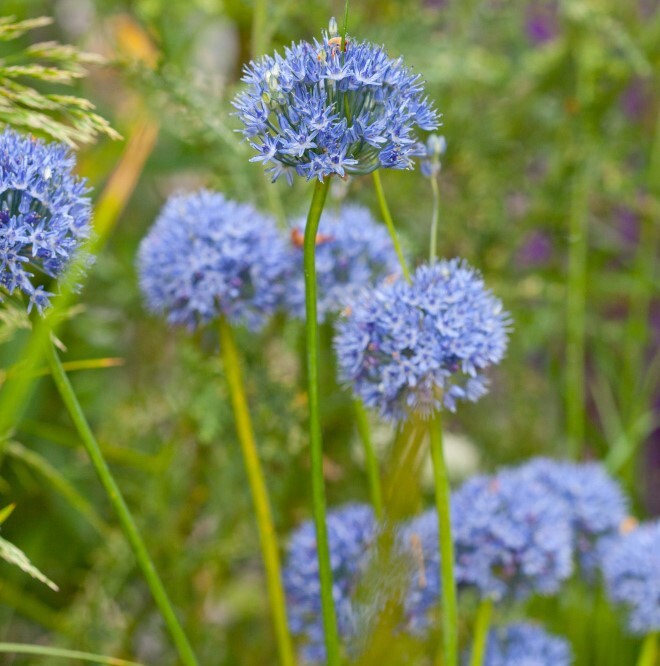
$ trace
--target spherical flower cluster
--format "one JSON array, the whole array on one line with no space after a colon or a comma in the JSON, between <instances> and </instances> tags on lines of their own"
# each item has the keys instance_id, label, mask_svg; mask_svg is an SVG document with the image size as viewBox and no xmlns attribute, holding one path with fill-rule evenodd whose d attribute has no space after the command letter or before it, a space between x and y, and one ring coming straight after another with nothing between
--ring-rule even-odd
<instances>
[{"instance_id":1,"label":"spherical flower cluster","mask_svg":"<svg viewBox=\"0 0 660 666\"><path fill-rule=\"evenodd\" d=\"M267 56L245 67L243 80L248 88L237 95L233 103L244 126L243 134L258 154L252 160L272 164L271 172L274 180L284 173L291 182L293 172L308 179L317 178L322 181L326 176L369 173L379 168L410 169L413 157L424 153L414 134L415 127L431 131L438 126L437 114L423 94L422 79L403 65L402 59L391 59L383 47L339 37L334 26L329 35L325 33L320 41L294 43L284 50L284 55Z\"/></svg>"},{"instance_id":2,"label":"spherical flower cluster","mask_svg":"<svg viewBox=\"0 0 660 666\"><path fill-rule=\"evenodd\" d=\"M453 494L452 501L452 521L454 534L456 575L459 584L476 588L480 595L498 600L508 597L522 599L533 593L552 594L558 591L561 584L572 572L572 529L563 504L547 492L546 487L525 468L503 470L495 476L481 476L470 479Z\"/></svg>"},{"instance_id":3,"label":"spherical flower cluster","mask_svg":"<svg viewBox=\"0 0 660 666\"><path fill-rule=\"evenodd\" d=\"M399 543L403 553L407 556L411 567L411 575L404 599L404 613L407 629L414 634L422 634L430 625L430 611L438 605L441 590L439 541L437 513L434 508L410 520L402 526L399 532Z\"/></svg>"},{"instance_id":4,"label":"spherical flower cluster","mask_svg":"<svg viewBox=\"0 0 660 666\"><path fill-rule=\"evenodd\" d=\"M90 235L91 203L86 182L73 174L75 159L66 146L23 136L7 128L0 136L0 289L11 295L18 291L28 297L28 312L35 306L40 313L49 305L52 294L46 291L43 282L61 276L80 250L83 243Z\"/></svg>"},{"instance_id":5,"label":"spherical flower cluster","mask_svg":"<svg viewBox=\"0 0 660 666\"><path fill-rule=\"evenodd\" d=\"M357 628L357 613L354 603L354 593L369 562L371 546L376 539L377 525L372 509L366 505L350 504L327 514L327 526L333 582L333 592L339 632L343 639L348 642L355 637ZM287 598L289 626L292 634L301 638L303 642L301 653L303 659L312 663L323 662L325 658L324 635L322 618L316 535L313 522L309 521L302 524L292 536L288 549L287 563L283 573L284 583Z\"/></svg>"},{"instance_id":6,"label":"spherical flower cluster","mask_svg":"<svg viewBox=\"0 0 660 666\"><path fill-rule=\"evenodd\" d=\"M619 528L626 518L628 510L627 500L619 484L611 477L600 463L583 463L579 464L542 459L536 459L523 466L545 486L550 494L565 503L565 510L572 524L574 548L578 561L587 574L594 572L598 564L599 556L608 546L611 540L618 535Z\"/></svg>"},{"instance_id":7,"label":"spherical flower cluster","mask_svg":"<svg viewBox=\"0 0 660 666\"><path fill-rule=\"evenodd\" d=\"M339 322L335 342L341 377L369 407L378 409L382 416L390 420L402 420L414 412L425 417L442 406L454 411L457 400L475 401L486 393L487 381L483 373L486 368L502 359L507 345L509 318L500 301L486 288L480 275L461 260L453 259L418 268L409 284L401 280L364 291L348 305L345 317Z\"/></svg>"},{"instance_id":8,"label":"spherical flower cluster","mask_svg":"<svg viewBox=\"0 0 660 666\"><path fill-rule=\"evenodd\" d=\"M316 261L318 300L317 304L319 320L323 320L341 311L351 299L356 297L362 288L373 285L384 278L398 275L400 271L398 260L389 235L384 227L376 223L367 209L356 205L347 205L336 212L326 212L321 219L317 238ZM303 267L303 251L302 242L304 235L305 219L295 221L291 235L293 272L288 282L286 299L288 310L296 317L305 318L305 289Z\"/></svg>"},{"instance_id":9,"label":"spherical flower cluster","mask_svg":"<svg viewBox=\"0 0 660 666\"><path fill-rule=\"evenodd\" d=\"M624 605L629 611L629 629L636 634L643 634L660 631L660 520L652 523L642 525L630 532L621 536L604 551L602 565L605 582L610 599L615 603Z\"/></svg>"},{"instance_id":10,"label":"spherical flower cluster","mask_svg":"<svg viewBox=\"0 0 660 666\"><path fill-rule=\"evenodd\" d=\"M184 325L191 329L223 315L233 324L243 324L254 330L262 326L270 315L282 304L285 287L284 279L289 263L288 250L272 219L261 214L250 205L227 200L222 194L202 190L196 193L175 195L168 200L155 223L141 244L138 257L140 284L148 306L155 313L165 315L171 324Z\"/></svg>"},{"instance_id":11,"label":"spherical flower cluster","mask_svg":"<svg viewBox=\"0 0 660 666\"><path fill-rule=\"evenodd\" d=\"M484 658L483 666L569 666L574 662L570 646L566 640L550 634L538 626L527 623L518 623L490 631L487 640L486 652Z\"/></svg>"}]
</instances>

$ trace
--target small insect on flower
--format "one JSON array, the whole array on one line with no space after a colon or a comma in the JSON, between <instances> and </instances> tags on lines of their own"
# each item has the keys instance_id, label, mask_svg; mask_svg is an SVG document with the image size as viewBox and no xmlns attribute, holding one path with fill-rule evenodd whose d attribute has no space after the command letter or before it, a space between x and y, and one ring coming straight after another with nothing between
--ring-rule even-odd
<instances>
[{"instance_id":1,"label":"small insect on flower","mask_svg":"<svg viewBox=\"0 0 660 666\"><path fill-rule=\"evenodd\" d=\"M304 248L304 232L299 227L294 227L291 231L290 237L292 245L297 248ZM332 236L327 234L317 233L315 242L316 246L318 246L333 240Z\"/></svg>"},{"instance_id":2,"label":"small insect on flower","mask_svg":"<svg viewBox=\"0 0 660 666\"><path fill-rule=\"evenodd\" d=\"M49 305L52 294L46 290L45 282L52 278L59 278L75 261L78 268L86 268L91 258L82 254L82 246L91 234L91 202L86 181L74 176L75 158L66 146L56 143L47 143L31 136L24 136L7 128L0 135L0 291L10 295L21 294L28 298L28 313L34 307L41 313Z\"/></svg>"},{"instance_id":3,"label":"small insect on flower","mask_svg":"<svg viewBox=\"0 0 660 666\"><path fill-rule=\"evenodd\" d=\"M376 223L367 209L354 205L346 205L336 212L328 211L323 214L316 240L316 264L318 288L318 314L321 321L342 311L347 303L365 287L376 283L387 276L399 274L399 264L390 238L384 227ZM290 236L291 246L290 260L291 267L286 298L287 309L294 317L301 318L305 317L305 288L303 276L303 251L305 218L295 220Z\"/></svg>"},{"instance_id":4,"label":"small insect on flower","mask_svg":"<svg viewBox=\"0 0 660 666\"><path fill-rule=\"evenodd\" d=\"M319 40L294 44L284 50L284 55L267 56L245 67L243 80L247 88L238 94L233 103L244 126L242 134L258 154L250 160L264 162L274 181L284 174L291 183L294 174L322 181L330 175L367 174L379 168L408 169L413 167L413 157L425 155L425 148L414 135L415 129L434 130L439 124L438 115L424 93L421 77L405 67L401 58L391 59L383 47L342 38L337 33L337 22L332 19L327 33Z\"/></svg>"}]
</instances>

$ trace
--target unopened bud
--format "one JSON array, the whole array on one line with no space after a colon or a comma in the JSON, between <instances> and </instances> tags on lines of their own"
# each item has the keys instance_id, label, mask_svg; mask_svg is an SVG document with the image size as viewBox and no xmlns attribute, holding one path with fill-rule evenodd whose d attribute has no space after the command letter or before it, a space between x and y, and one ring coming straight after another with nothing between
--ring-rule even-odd
<instances>
[{"instance_id":1,"label":"unopened bud","mask_svg":"<svg viewBox=\"0 0 660 666\"><path fill-rule=\"evenodd\" d=\"M429 155L439 156L445 153L446 149L446 140L444 136L435 134L431 134L428 138L427 143L427 150Z\"/></svg>"},{"instance_id":2,"label":"unopened bud","mask_svg":"<svg viewBox=\"0 0 660 666\"><path fill-rule=\"evenodd\" d=\"M335 17L332 17L329 22L328 33L330 37L334 37L338 35L338 25L336 20Z\"/></svg>"}]
</instances>

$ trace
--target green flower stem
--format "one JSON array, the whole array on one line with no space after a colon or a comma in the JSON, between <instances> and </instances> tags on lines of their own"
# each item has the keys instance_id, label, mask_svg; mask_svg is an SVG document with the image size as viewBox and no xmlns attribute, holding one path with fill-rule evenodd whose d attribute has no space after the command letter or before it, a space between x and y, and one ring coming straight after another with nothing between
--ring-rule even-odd
<instances>
[{"instance_id":1,"label":"green flower stem","mask_svg":"<svg viewBox=\"0 0 660 666\"><path fill-rule=\"evenodd\" d=\"M442 654L438 653L438 664L445 666L458 666L458 629L456 587L454 573L454 552L451 528L450 505L450 487L443 449L442 424L442 414L439 409L430 423L430 440L434 474L435 491L439 530L439 540L441 560L442 606L442 623L443 627Z\"/></svg>"},{"instance_id":2,"label":"green flower stem","mask_svg":"<svg viewBox=\"0 0 660 666\"><path fill-rule=\"evenodd\" d=\"M251 56L253 60L265 52L269 40L267 32L268 5L267 0L254 0L254 7L252 19L251 36Z\"/></svg>"},{"instance_id":3,"label":"green flower stem","mask_svg":"<svg viewBox=\"0 0 660 666\"><path fill-rule=\"evenodd\" d=\"M364 448L366 469L369 483L370 494L372 503L376 517L380 519L383 514L382 493L378 460L373 446L367 414L364 406L360 400L354 400L354 408L357 428Z\"/></svg>"},{"instance_id":4,"label":"green flower stem","mask_svg":"<svg viewBox=\"0 0 660 666\"><path fill-rule=\"evenodd\" d=\"M225 319L221 317L219 326L221 353L228 384L235 420L255 509L266 575L267 585L278 647L280 662L285 666L292 666L295 662L294 651L287 625L286 603L281 574L281 567L276 535L269 501L267 488L259 458L247 402L238 352L231 327Z\"/></svg>"},{"instance_id":5,"label":"green flower stem","mask_svg":"<svg viewBox=\"0 0 660 666\"><path fill-rule=\"evenodd\" d=\"M434 175L431 179L431 185L433 196L433 207L431 228L430 237L430 262L433 262L437 256L437 241L439 225L440 209L440 198L439 185L436 177Z\"/></svg>"},{"instance_id":6,"label":"green flower stem","mask_svg":"<svg viewBox=\"0 0 660 666\"><path fill-rule=\"evenodd\" d=\"M569 453L573 459L581 459L585 437L585 364L586 308L589 203L594 171L593 142L589 116L593 95L593 75L590 69L589 57L584 48L577 50L576 75L576 95L579 105L574 141L576 148L576 171L572 186L569 215L569 244L566 307L566 379L565 397L566 427Z\"/></svg>"},{"instance_id":7,"label":"green flower stem","mask_svg":"<svg viewBox=\"0 0 660 666\"><path fill-rule=\"evenodd\" d=\"M92 662L96 664L102 664L106 666L142 666L139 663L111 657L73 650L64 649L30 644L12 643L0 643L0 653L19 654L27 654L37 656L59 658L70 660L76 660Z\"/></svg>"},{"instance_id":8,"label":"green flower stem","mask_svg":"<svg viewBox=\"0 0 660 666\"><path fill-rule=\"evenodd\" d=\"M340 666L340 653L337 623L332 593L332 574L326 524L326 506L323 467L322 434L320 421L319 350L319 335L317 315L317 293L315 255L317 231L327 195L330 179L326 177L323 183L317 181L306 223L304 238L304 266L306 305L306 326L309 420L313 507L313 511L316 530L321 592L321 601L328 666Z\"/></svg>"},{"instance_id":9,"label":"green flower stem","mask_svg":"<svg viewBox=\"0 0 660 666\"><path fill-rule=\"evenodd\" d=\"M658 241L660 236L660 226L657 220L649 210L645 210L641 220L640 238L632 270L637 288L630 296L629 311L624 337L623 366L621 374L621 399L623 415L628 424L632 424L640 410L640 404L645 406L645 401L640 399L640 371L643 365L643 358L650 331L648 319L653 296L657 266ZM649 163L646 181L649 195L653 199L660 200L660 111L656 118L656 123L649 158Z\"/></svg>"},{"instance_id":10,"label":"green flower stem","mask_svg":"<svg viewBox=\"0 0 660 666\"><path fill-rule=\"evenodd\" d=\"M658 632L654 632L647 635L642 644L639 658L636 666L656 666L658 655Z\"/></svg>"},{"instance_id":11,"label":"green flower stem","mask_svg":"<svg viewBox=\"0 0 660 666\"><path fill-rule=\"evenodd\" d=\"M401 266L402 274L409 283L412 279L404 256L401 247L390 210L385 196L380 175L379 170L375 170L372 175L376 192L380 207L382 216L388 230L395 250Z\"/></svg>"},{"instance_id":12,"label":"green flower stem","mask_svg":"<svg viewBox=\"0 0 660 666\"><path fill-rule=\"evenodd\" d=\"M477 611L477 615L475 621L474 632L470 662L469 666L482 666L487 642L487 638L490 626L493 606L493 601L489 598L484 598L481 601Z\"/></svg>"},{"instance_id":13,"label":"green flower stem","mask_svg":"<svg viewBox=\"0 0 660 666\"><path fill-rule=\"evenodd\" d=\"M586 317L587 250L589 185L591 180L589 166L585 164L575 179L569 221L569 241L568 278L566 302L567 330L565 410L566 408L568 442L570 455L575 459L580 459L585 435L585 339Z\"/></svg>"},{"instance_id":14,"label":"green flower stem","mask_svg":"<svg viewBox=\"0 0 660 666\"><path fill-rule=\"evenodd\" d=\"M102 484L118 516L122 528L169 631L184 666L198 666L198 662L182 627L177 618L162 582L149 555L144 542L118 486L114 479L88 423L53 345L48 346L49 361L53 379Z\"/></svg>"}]
</instances>

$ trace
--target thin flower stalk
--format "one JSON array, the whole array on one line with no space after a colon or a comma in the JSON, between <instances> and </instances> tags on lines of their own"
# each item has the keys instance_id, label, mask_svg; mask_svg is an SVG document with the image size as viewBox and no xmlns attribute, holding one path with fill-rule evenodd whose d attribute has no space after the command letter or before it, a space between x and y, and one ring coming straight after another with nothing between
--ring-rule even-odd
<instances>
[{"instance_id":1,"label":"thin flower stalk","mask_svg":"<svg viewBox=\"0 0 660 666\"><path fill-rule=\"evenodd\" d=\"M115 480L106 462L96 439L88 423L55 349L51 343L48 350L53 379L67 410L76 428L98 476L116 512L123 530L170 634L182 663L186 666L198 666L198 662L187 637L177 617L138 528Z\"/></svg>"},{"instance_id":2,"label":"thin flower stalk","mask_svg":"<svg viewBox=\"0 0 660 666\"><path fill-rule=\"evenodd\" d=\"M310 448L312 479L313 511L317 540L321 594L321 602L328 666L340 666L340 654L337 622L332 592L333 588L326 520L326 505L323 468L322 434L320 421L319 336L317 313L317 291L315 257L317 233L330 182L330 178L325 178L324 182L316 182L305 229L304 240L304 263L306 306L306 327L309 419Z\"/></svg>"},{"instance_id":3,"label":"thin flower stalk","mask_svg":"<svg viewBox=\"0 0 660 666\"><path fill-rule=\"evenodd\" d=\"M375 451L371 434L367 413L364 406L360 400L354 400L354 410L358 432L363 445L365 457L365 464L369 485L370 494L372 505L376 516L379 520L383 514L383 507L380 474L378 459Z\"/></svg>"},{"instance_id":4,"label":"thin flower stalk","mask_svg":"<svg viewBox=\"0 0 660 666\"><path fill-rule=\"evenodd\" d=\"M434 476L436 506L438 518L440 556L440 569L442 593L442 650L438 653L436 663L443 666L458 666L458 630L457 599L454 563L454 552L452 536L450 508L450 485L444 456L442 430L442 418L441 413L439 409L430 423L430 437Z\"/></svg>"},{"instance_id":5,"label":"thin flower stalk","mask_svg":"<svg viewBox=\"0 0 660 666\"><path fill-rule=\"evenodd\" d=\"M375 170L372 175L375 188L382 216L389 232L400 263L402 272L406 280L410 282L411 278L405 257L403 253L393 220L385 195L379 171Z\"/></svg>"},{"instance_id":6,"label":"thin flower stalk","mask_svg":"<svg viewBox=\"0 0 660 666\"><path fill-rule=\"evenodd\" d=\"M474 626L474 632L470 662L470 666L482 666L484 662L485 650L486 652L487 639L490 627L493 607L493 600L487 597L481 600L477 613Z\"/></svg>"},{"instance_id":7,"label":"thin flower stalk","mask_svg":"<svg viewBox=\"0 0 660 666\"><path fill-rule=\"evenodd\" d=\"M432 219L430 237L430 255L429 259L432 263L437 257L437 243L439 227L440 207L440 198L439 185L436 177L435 176L430 179L433 196L433 204Z\"/></svg>"},{"instance_id":8,"label":"thin flower stalk","mask_svg":"<svg viewBox=\"0 0 660 666\"><path fill-rule=\"evenodd\" d=\"M578 120L577 139L581 146L579 162L572 188L569 215L569 242L566 308L566 378L565 399L566 423L569 455L575 459L581 458L585 435L585 355L587 274L590 195L593 179L594 165L587 114L592 92L591 78L587 71L587 63L579 60L577 64L577 97L580 103L580 116Z\"/></svg>"},{"instance_id":9,"label":"thin flower stalk","mask_svg":"<svg viewBox=\"0 0 660 666\"><path fill-rule=\"evenodd\" d=\"M236 424L236 428L241 447L255 510L266 574L267 585L280 659L283 666L291 666L295 663L294 652L287 626L286 602L282 580L280 559L275 529L264 475L259 458L247 402L239 356L231 327L224 317L219 319L220 347Z\"/></svg>"}]
</instances>

